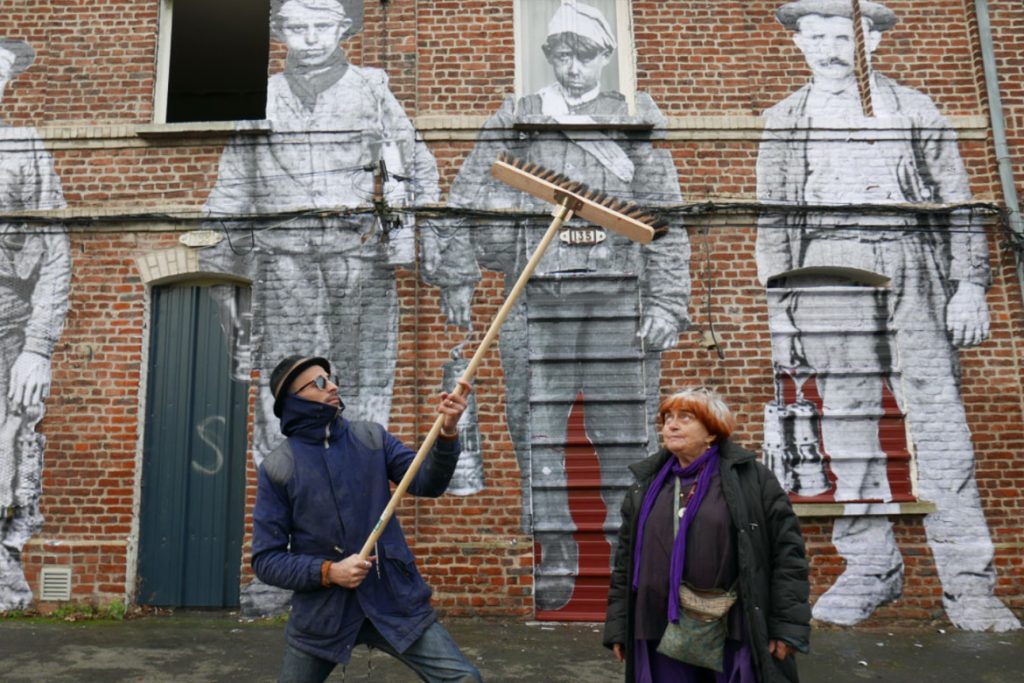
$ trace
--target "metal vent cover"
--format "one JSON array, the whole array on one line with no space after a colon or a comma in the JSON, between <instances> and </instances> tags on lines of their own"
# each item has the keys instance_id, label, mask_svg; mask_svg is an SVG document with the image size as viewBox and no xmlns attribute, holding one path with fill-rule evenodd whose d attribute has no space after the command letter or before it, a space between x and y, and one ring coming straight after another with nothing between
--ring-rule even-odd
<instances>
[{"instance_id":1,"label":"metal vent cover","mask_svg":"<svg viewBox=\"0 0 1024 683\"><path fill-rule=\"evenodd\" d=\"M40 600L44 602L67 601L71 599L71 582L72 572L70 567L43 567L40 574Z\"/></svg>"}]
</instances>

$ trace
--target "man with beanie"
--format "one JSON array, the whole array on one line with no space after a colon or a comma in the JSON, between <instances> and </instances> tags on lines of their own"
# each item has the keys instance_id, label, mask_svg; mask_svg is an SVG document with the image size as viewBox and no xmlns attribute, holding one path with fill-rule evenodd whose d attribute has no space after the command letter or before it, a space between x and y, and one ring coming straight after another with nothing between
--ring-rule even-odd
<instances>
[{"instance_id":1,"label":"man with beanie","mask_svg":"<svg viewBox=\"0 0 1024 683\"><path fill-rule=\"evenodd\" d=\"M400 482L416 454L376 422L348 421L329 362L323 358L294 355L281 360L270 376L274 413L286 438L259 466L257 495L253 515L252 567L264 583L294 591L287 629L287 646L279 683L323 682L338 663L346 664L358 643L379 649L402 661L424 681L471 682L482 680L478 670L468 661L440 623L430 604L431 591L420 575L397 518L389 520L371 556L364 560L358 554L390 499L389 482ZM441 392L438 411L445 416L438 440L407 489L412 495L436 497L445 492L460 453L457 425L472 387L460 381L461 395Z\"/></svg>"}]
</instances>

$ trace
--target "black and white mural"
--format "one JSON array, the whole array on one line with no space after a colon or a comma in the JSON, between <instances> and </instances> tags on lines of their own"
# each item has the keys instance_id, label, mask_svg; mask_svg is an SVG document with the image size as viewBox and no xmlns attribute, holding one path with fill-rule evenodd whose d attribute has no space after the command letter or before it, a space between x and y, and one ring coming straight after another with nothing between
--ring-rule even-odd
<instances>
[{"instance_id":1,"label":"black and white mural","mask_svg":"<svg viewBox=\"0 0 1024 683\"><path fill-rule=\"evenodd\" d=\"M206 202L206 212L227 238L199 255L204 270L237 274L252 281L251 316L239 307L227 287L219 288L225 325L233 329L240 375L248 380L247 355L261 376L253 432L253 451L257 465L280 438L268 387L270 372L280 359L295 352L330 358L346 404L346 418L388 424L398 341L398 306L394 268L412 264L416 258L412 214L401 210L438 200L438 176L434 158L416 134L411 121L391 91L385 71L350 63L343 48L344 41L362 29L362 3L354 0L276 0L271 3L271 35L288 46L285 70L269 77L266 113L272 132L254 134L244 122L222 153L217 181ZM259 604L258 585L243 596L243 608L273 612L273 607ZM242 329L251 318L251 332Z\"/></svg>"},{"instance_id":2,"label":"black and white mural","mask_svg":"<svg viewBox=\"0 0 1024 683\"><path fill-rule=\"evenodd\" d=\"M891 479L893 450L883 436L889 418L906 425L905 441L916 461L916 497L936 507L923 521L943 589L943 603L949 619L960 629L1004 631L1021 627L1015 616L994 595L993 547L975 482L973 447L960 392L957 349L983 343L990 328L985 298L990 276L985 230L966 207L928 213L906 210L906 205L967 203L972 197L954 131L927 95L904 86L870 68L872 53L899 19L894 11L882 4L861 0L865 76L858 87L853 12L850 2L801 0L780 7L775 15L806 59L810 83L766 111L757 167L758 197L767 207L759 223L756 252L760 281L766 284L778 393L766 410L765 455L792 494L844 503L846 514L834 520L833 543L846 564L844 572L812 608L816 619L839 624L856 624L901 595L904 567L888 515L898 511Z\"/></svg>"},{"instance_id":3,"label":"black and white mural","mask_svg":"<svg viewBox=\"0 0 1024 683\"><path fill-rule=\"evenodd\" d=\"M659 393L660 352L673 347L688 323L690 249L685 229L676 223L664 238L645 247L587 223L571 221L547 251L501 331L500 355L506 386L506 417L521 473L523 529L534 536L539 560L534 572L537 610L559 610L571 600L581 564L576 524L570 513L566 447L583 439L597 454L600 496L607 511L596 523L610 545L618 528L620 504L631 476L625 467L657 443L653 427ZM678 177L669 153L650 144L664 129L665 119L648 94L636 92L634 106L622 92L601 88L602 75L620 47L615 19L591 4L567 0L557 4L520 47L546 63L549 83L522 97L510 97L486 123L450 190L449 203L456 217L424 232L423 265L426 277L441 286L442 308L451 322L465 325L480 266L504 274L507 294L550 222L549 206L492 178L489 168L501 152L541 165L617 198L647 205L669 205L681 202ZM583 434L568 434L570 413L583 411ZM611 547L607 544L597 560L607 569Z\"/></svg>"},{"instance_id":4,"label":"black and white mural","mask_svg":"<svg viewBox=\"0 0 1024 683\"><path fill-rule=\"evenodd\" d=\"M252 334L234 337L252 345L252 362L262 375L253 449L258 462L279 437L267 385L271 368L286 355L300 352L328 357L341 380L347 417L388 423L396 354L398 311L393 268L414 263L415 247L411 214L401 212L415 203L437 202L438 180L435 161L389 88L386 72L349 63L342 42L362 29L362 2L335 0L288 0L272 2L272 35L288 47L285 70L269 77L266 116L273 130L267 135L240 130L223 151L217 180L205 208L228 238L200 254L204 269L243 275L253 281ZM236 326L244 324L244 315L228 300L224 309ZM388 210L370 210L376 200Z\"/></svg>"},{"instance_id":5,"label":"black and white mural","mask_svg":"<svg viewBox=\"0 0 1024 683\"><path fill-rule=\"evenodd\" d=\"M44 415L51 379L51 355L62 330L68 306L71 268L70 246L64 227L54 224L39 225L0 219L0 612L25 608L32 603L32 595L21 566L21 552L26 542L43 527L40 504L44 438L35 428ZM0 125L0 211L12 214L65 207L60 181L54 170L53 161L34 128ZM9 83L32 65L36 52L25 41L0 38L0 105Z\"/></svg>"}]
</instances>

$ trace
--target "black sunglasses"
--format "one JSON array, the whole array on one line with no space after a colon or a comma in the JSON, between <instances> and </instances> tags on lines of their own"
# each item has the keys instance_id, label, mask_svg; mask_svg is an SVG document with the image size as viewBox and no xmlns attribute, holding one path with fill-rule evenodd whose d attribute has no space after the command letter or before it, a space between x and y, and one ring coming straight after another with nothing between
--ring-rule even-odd
<instances>
[{"instance_id":1,"label":"black sunglasses","mask_svg":"<svg viewBox=\"0 0 1024 683\"><path fill-rule=\"evenodd\" d=\"M338 387L338 380L337 376L320 375L303 385L293 393L298 394L310 386L314 386L321 391L327 390L328 382Z\"/></svg>"}]
</instances>

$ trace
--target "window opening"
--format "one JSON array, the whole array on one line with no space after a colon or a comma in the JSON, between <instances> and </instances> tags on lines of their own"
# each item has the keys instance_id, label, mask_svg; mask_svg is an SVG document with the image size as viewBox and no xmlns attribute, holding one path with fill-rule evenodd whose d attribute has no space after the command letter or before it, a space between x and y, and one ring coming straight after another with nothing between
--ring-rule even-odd
<instances>
[{"instance_id":1,"label":"window opening","mask_svg":"<svg viewBox=\"0 0 1024 683\"><path fill-rule=\"evenodd\" d=\"M269 0L162 0L157 95L154 121L161 123L263 119L265 112L269 48Z\"/></svg>"}]
</instances>

